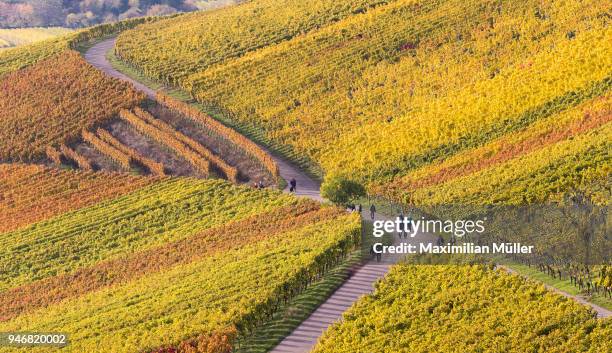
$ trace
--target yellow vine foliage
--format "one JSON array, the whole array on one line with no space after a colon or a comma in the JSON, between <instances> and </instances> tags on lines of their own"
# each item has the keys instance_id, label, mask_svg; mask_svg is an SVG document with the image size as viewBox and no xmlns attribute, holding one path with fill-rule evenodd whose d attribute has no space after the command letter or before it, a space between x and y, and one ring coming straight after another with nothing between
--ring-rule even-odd
<instances>
[{"instance_id":1,"label":"yellow vine foliage","mask_svg":"<svg viewBox=\"0 0 612 353\"><path fill-rule=\"evenodd\" d=\"M417 195L417 199L412 198L414 202L425 202L426 195L435 194L434 189L447 183L466 189L462 182L452 182L452 180L501 166L505 164L512 165L509 169L517 167L515 158L524 157L520 160L524 162L529 160L527 156L532 153L545 153L558 143L569 143L565 140L578 138L582 139L581 135L612 122L612 95L607 95L590 100L576 107L541 120L516 133L505 135L484 145L458 153L440 162L426 165L390 182L373 185L370 192L401 202L406 194ZM558 164L559 160L555 160L550 154L548 162L554 176L562 177L563 183L552 186L557 191L564 191L571 187L580 187L593 181L593 175L588 179L582 179L579 174L564 174L571 165L577 165L574 160L566 160L567 165ZM512 198L520 197L533 198L533 188L516 189ZM597 158L597 163L609 170L609 163L605 157L605 145ZM503 195L500 189L492 188L490 192L503 200L511 195ZM517 168L515 175L516 182L530 173L523 173L523 168ZM462 198L452 198L449 193L449 199L438 201L443 202L466 200ZM542 201L547 197L548 192L537 197L538 201ZM605 168L597 178L605 178ZM493 176L487 183L494 182L497 178ZM479 196L472 201L480 200L484 196ZM578 164L583 165L590 161L586 161ZM508 184L517 184L514 180ZM427 188L427 191L420 190Z\"/></svg>"},{"instance_id":2,"label":"yellow vine foliage","mask_svg":"<svg viewBox=\"0 0 612 353\"><path fill-rule=\"evenodd\" d=\"M532 351L555 352L608 352L610 347L609 337L612 333L612 322L608 320L597 320L593 311L580 304L549 291L544 286L518 276L477 266L439 265L396 265L378 286L373 294L363 297L344 314L343 319L325 333L312 353L357 352L513 352L520 353Z\"/></svg>"},{"instance_id":3,"label":"yellow vine foliage","mask_svg":"<svg viewBox=\"0 0 612 353\"><path fill-rule=\"evenodd\" d=\"M228 118L246 126L253 126L275 145L287 145L320 165L326 174L342 175L374 185L383 184L429 164L435 164L465 150L473 149L526 128L533 123L605 94L611 87L612 60L610 56L612 35L606 20L609 9L605 1L538 1L505 2L444 0L430 1L396 0L356 13L286 41L269 44L238 57L219 57L214 64L193 65L189 58L204 52L193 46L183 52L176 45L173 63L165 61L168 65L184 65L180 74L166 72L169 81L179 84L208 109L226 114ZM156 25L125 33L128 55L138 56L155 48L137 37L173 37L172 31L161 34ZM159 71L149 72L136 61L127 60L155 78ZM193 26L192 33L203 35Z\"/></svg>"},{"instance_id":4,"label":"yellow vine foliage","mask_svg":"<svg viewBox=\"0 0 612 353\"><path fill-rule=\"evenodd\" d=\"M61 144L59 149L64 156L68 159L74 161L79 168L85 171L92 171L93 169L92 165L90 160L73 149L69 147L64 144Z\"/></svg>"},{"instance_id":5,"label":"yellow vine foliage","mask_svg":"<svg viewBox=\"0 0 612 353\"><path fill-rule=\"evenodd\" d=\"M137 67L150 77L177 84L187 75L206 68L229 58L237 57L265 46L281 42L349 16L353 13L364 12L378 5L388 3L388 0L260 0L246 2L238 6L233 6L212 11L192 13L138 27L123 33L118 37L115 52L119 57ZM204 49L207 55L201 55Z\"/></svg>"}]
</instances>

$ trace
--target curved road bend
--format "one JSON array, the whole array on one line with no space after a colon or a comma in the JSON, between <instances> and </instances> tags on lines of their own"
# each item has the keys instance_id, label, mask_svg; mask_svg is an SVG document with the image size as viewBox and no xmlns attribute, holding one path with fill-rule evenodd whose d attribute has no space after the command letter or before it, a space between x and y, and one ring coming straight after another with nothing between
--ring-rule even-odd
<instances>
[{"instance_id":1,"label":"curved road bend","mask_svg":"<svg viewBox=\"0 0 612 353\"><path fill-rule=\"evenodd\" d=\"M143 92L151 99L155 99L155 90L152 89L122 73L115 69L105 55L114 48L115 42L115 38L111 38L100 42L89 49L84 55L85 60L108 75L131 83L139 90ZM295 179L297 183L297 190L296 195L307 197L318 201L322 201L320 193L320 184L316 181L312 179L303 172L285 160L270 153L273 157L279 167L281 177L288 182L292 179ZM288 186L285 191L288 191Z\"/></svg>"},{"instance_id":2,"label":"curved road bend","mask_svg":"<svg viewBox=\"0 0 612 353\"><path fill-rule=\"evenodd\" d=\"M306 353L312 349L321 335L330 325L339 320L347 309L362 296L371 293L375 282L386 274L391 266L399 261L402 257L394 256L387 256L379 263L373 260L360 267L356 272L288 336L281 341L271 352L276 353ZM138 89L144 92L151 98L155 99L155 91L139 82L116 70L107 59L106 53L114 48L115 37L98 43L89 49L84 56L89 63L111 76L131 83ZM295 177L297 184L297 190L296 195L307 197L319 201L323 200L320 194L320 184L290 163L283 159L273 155L279 167L281 177L288 181ZM417 244L435 242L431 235L419 234L414 238L400 240L394 233L394 245L405 243ZM610 316L610 312L600 307L594 307L600 317ZM376 220L386 220L391 218L377 215ZM585 302L566 293L560 293L581 302ZM362 215L366 220L369 215L365 209ZM284 192L289 192L287 187ZM600 312L600 309L608 312Z\"/></svg>"}]
</instances>

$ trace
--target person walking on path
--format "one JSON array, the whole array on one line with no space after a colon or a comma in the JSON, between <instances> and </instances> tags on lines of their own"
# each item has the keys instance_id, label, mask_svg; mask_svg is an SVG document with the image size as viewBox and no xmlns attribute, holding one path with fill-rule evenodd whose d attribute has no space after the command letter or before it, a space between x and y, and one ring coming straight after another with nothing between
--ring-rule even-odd
<instances>
[{"instance_id":1,"label":"person walking on path","mask_svg":"<svg viewBox=\"0 0 612 353\"><path fill-rule=\"evenodd\" d=\"M371 218L373 221L375 218L375 216L376 208L374 204L372 204L370 208Z\"/></svg>"},{"instance_id":2,"label":"person walking on path","mask_svg":"<svg viewBox=\"0 0 612 353\"><path fill-rule=\"evenodd\" d=\"M290 181L290 192L296 192L297 182L294 177Z\"/></svg>"}]
</instances>

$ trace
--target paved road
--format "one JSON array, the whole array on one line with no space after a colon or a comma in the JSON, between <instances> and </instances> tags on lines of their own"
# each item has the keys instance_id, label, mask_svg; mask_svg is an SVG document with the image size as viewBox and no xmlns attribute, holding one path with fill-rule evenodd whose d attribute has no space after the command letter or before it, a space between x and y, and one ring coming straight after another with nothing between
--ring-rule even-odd
<instances>
[{"instance_id":1,"label":"paved road","mask_svg":"<svg viewBox=\"0 0 612 353\"><path fill-rule=\"evenodd\" d=\"M106 57L106 53L113 49L115 44L115 38L111 38L98 43L89 49L84 55L85 60L108 75L131 83L139 90L146 93L149 98L155 99L155 90L152 89L120 72L113 68L113 67Z\"/></svg>"},{"instance_id":2,"label":"paved road","mask_svg":"<svg viewBox=\"0 0 612 353\"><path fill-rule=\"evenodd\" d=\"M383 255L380 263L374 260L368 262L357 270L354 274L303 322L288 336L273 349L270 353L306 353L311 351L324 331L331 325L341 319L343 313L362 296L369 294L374 290L374 284L388 272L391 266L401 260L403 256L399 255ZM413 244L435 242L432 235L418 234L413 238L401 239L394 232L393 237L393 244L409 243ZM389 217L377 214L374 220L389 220ZM365 211L362 215L365 219L370 219L369 212Z\"/></svg>"},{"instance_id":3,"label":"paved road","mask_svg":"<svg viewBox=\"0 0 612 353\"><path fill-rule=\"evenodd\" d=\"M296 329L271 351L275 353L306 353L312 349L321 335L330 325L339 320L344 312L362 296L372 292L375 282L387 273L391 265L399 261L400 257L385 256L381 262L371 261L361 267L338 289ZM151 98L155 99L155 91L114 69L106 57L106 53L114 47L115 39L108 39L95 45L85 53L85 59L94 66L111 76L130 82L138 89L144 92ZM274 156L279 168L281 176L287 181L293 178L297 181L297 195L321 201L320 184L308 176L290 163L281 158ZM433 238L427 235L419 234L407 240L401 240L394 234L394 244L405 242L416 244L420 242L433 242ZM611 314L607 310L593 305L585 302L603 316ZM562 292L560 293L583 303L583 299ZM377 215L376 219L390 219L383 216Z\"/></svg>"},{"instance_id":4,"label":"paved road","mask_svg":"<svg viewBox=\"0 0 612 353\"><path fill-rule=\"evenodd\" d=\"M115 69L105 55L114 48L115 38L111 38L100 42L93 46L84 54L84 58L91 64L110 76L132 83L137 89L147 94L148 98L155 99L156 91L122 73ZM306 175L306 174L285 160L277 156L273 156L279 168L281 177L288 182L292 179L296 179L297 189L296 195L301 196L308 197L315 200L322 201L320 193L320 184ZM288 192L288 187L284 190Z\"/></svg>"}]
</instances>

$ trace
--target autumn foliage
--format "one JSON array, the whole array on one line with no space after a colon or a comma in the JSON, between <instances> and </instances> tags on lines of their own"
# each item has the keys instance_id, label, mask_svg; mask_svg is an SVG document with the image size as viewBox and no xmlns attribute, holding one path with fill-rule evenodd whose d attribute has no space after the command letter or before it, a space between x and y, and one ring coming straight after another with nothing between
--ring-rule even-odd
<instances>
[{"instance_id":1,"label":"autumn foliage","mask_svg":"<svg viewBox=\"0 0 612 353\"><path fill-rule=\"evenodd\" d=\"M48 146L58 146L63 143L69 143L78 138L82 129L108 121L123 108L130 108L141 102L144 96L133 89L131 85L105 75L88 64L76 51L66 51L24 69L9 74L0 79L0 112L2 116L0 120L0 160L11 161L24 161L39 160L44 157Z\"/></svg>"},{"instance_id":2,"label":"autumn foliage","mask_svg":"<svg viewBox=\"0 0 612 353\"><path fill-rule=\"evenodd\" d=\"M28 224L44 220L63 213L100 202L140 188L157 180L156 178L140 177L124 174L99 173L76 171L63 171L34 165L12 164L0 164L0 196L0 232L12 231Z\"/></svg>"},{"instance_id":3,"label":"autumn foliage","mask_svg":"<svg viewBox=\"0 0 612 353\"><path fill-rule=\"evenodd\" d=\"M105 261L69 274L55 276L26 285L13 288L0 293L0 321L4 321L21 314L105 287L128 282L151 273L162 271L176 265L189 263L210 255L224 252L238 246L244 246L255 242L280 236L285 232L298 227L330 219L341 215L341 210L332 208L319 209L319 205L313 202L307 201L295 206L283 207L239 221L233 222L204 231L176 242L171 242L157 247L115 260ZM249 236L245 237L243 233L245 229L249 229Z\"/></svg>"},{"instance_id":4,"label":"autumn foliage","mask_svg":"<svg viewBox=\"0 0 612 353\"><path fill-rule=\"evenodd\" d=\"M205 158L175 136L173 132L165 129L161 129L158 124L152 123L135 114L131 111L123 110L120 113L120 117L126 121L138 131L148 136L157 142L170 148L178 155L182 157L192 164L197 171L204 176L209 176L210 172L210 161Z\"/></svg>"},{"instance_id":5,"label":"autumn foliage","mask_svg":"<svg viewBox=\"0 0 612 353\"><path fill-rule=\"evenodd\" d=\"M334 324L321 338L312 353L369 352L503 352L609 352L612 321L604 319L598 320L593 310L547 289L542 285L517 275L511 275L499 270L492 270L482 266L434 265L415 265L401 264L393 266L383 281L377 283L374 293L363 297L345 313L342 320Z\"/></svg>"},{"instance_id":6,"label":"autumn foliage","mask_svg":"<svg viewBox=\"0 0 612 353\"><path fill-rule=\"evenodd\" d=\"M133 111L139 117L152 125L169 134L205 158L219 169L226 175L227 179L235 183L238 182L238 170L224 161L221 157L216 155L209 149L193 139L183 134L175 129L167 123L154 117L148 112L137 106Z\"/></svg>"},{"instance_id":7,"label":"autumn foliage","mask_svg":"<svg viewBox=\"0 0 612 353\"><path fill-rule=\"evenodd\" d=\"M139 152L132 148L124 144L113 136L107 131L101 128L98 128L96 133L100 139L127 155L131 158L131 160L147 168L152 174L161 176L165 176L165 170L163 164L155 161L149 158L142 156Z\"/></svg>"},{"instance_id":8,"label":"autumn foliage","mask_svg":"<svg viewBox=\"0 0 612 353\"><path fill-rule=\"evenodd\" d=\"M171 97L161 92L157 92L156 98L162 104L171 109L180 113L211 130L235 144L239 147L259 160L262 164L275 178L279 178L279 170L276 162L268 152L249 139L232 129L224 125L218 121L194 107Z\"/></svg>"}]
</instances>

